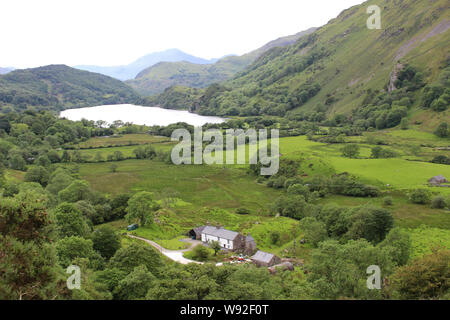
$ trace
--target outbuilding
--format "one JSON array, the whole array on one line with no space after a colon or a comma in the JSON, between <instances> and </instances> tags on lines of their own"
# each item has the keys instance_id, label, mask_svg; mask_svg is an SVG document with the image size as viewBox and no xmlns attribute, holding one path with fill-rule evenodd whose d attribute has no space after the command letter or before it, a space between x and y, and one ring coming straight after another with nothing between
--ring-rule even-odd
<instances>
[{"instance_id":1,"label":"outbuilding","mask_svg":"<svg viewBox=\"0 0 450 320\"><path fill-rule=\"evenodd\" d=\"M264 252L260 250L256 252L256 254L251 257L252 262L256 265L260 267L271 267L275 265L277 265L281 263L281 259L275 255L270 253Z\"/></svg>"},{"instance_id":2,"label":"outbuilding","mask_svg":"<svg viewBox=\"0 0 450 320\"><path fill-rule=\"evenodd\" d=\"M188 234L189 237L194 240L201 240L201 238L202 232L205 227L206 226L201 226L190 230Z\"/></svg>"}]
</instances>

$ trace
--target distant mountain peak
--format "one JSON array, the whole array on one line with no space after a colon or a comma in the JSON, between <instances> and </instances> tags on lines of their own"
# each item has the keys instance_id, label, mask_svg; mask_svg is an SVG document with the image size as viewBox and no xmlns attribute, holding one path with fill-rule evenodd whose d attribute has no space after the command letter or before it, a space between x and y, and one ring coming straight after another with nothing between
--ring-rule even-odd
<instances>
[{"instance_id":1,"label":"distant mountain peak","mask_svg":"<svg viewBox=\"0 0 450 320\"><path fill-rule=\"evenodd\" d=\"M105 66L83 65L75 66L75 68L98 73L112 77L123 81L133 79L142 71L160 62L174 62L185 61L197 64L211 64L218 60L214 59L209 60L201 58L188 54L177 48L171 48L166 50L148 54L127 65L117 66Z\"/></svg>"}]
</instances>

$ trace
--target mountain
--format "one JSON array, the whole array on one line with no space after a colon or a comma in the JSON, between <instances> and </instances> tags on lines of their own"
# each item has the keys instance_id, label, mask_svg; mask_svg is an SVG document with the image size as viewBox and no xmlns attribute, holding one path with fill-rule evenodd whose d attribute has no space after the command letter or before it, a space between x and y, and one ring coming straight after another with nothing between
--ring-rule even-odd
<instances>
[{"instance_id":1,"label":"mountain","mask_svg":"<svg viewBox=\"0 0 450 320\"><path fill-rule=\"evenodd\" d=\"M227 82L208 88L195 106L195 112L211 115L274 115L299 119L320 119L339 116L337 123L355 123L356 119L361 120L357 125L381 128L398 124L402 117L410 117L408 121L434 123L449 117L445 110L450 103L448 78L450 71L450 13L447 0L417 0L371 1L347 9L324 26L290 46L272 48L264 53L246 69ZM382 26L380 30L367 28L366 20L370 17L366 12L369 5L381 5ZM435 109L443 112L439 113L429 109L434 100L438 100Z\"/></svg>"},{"instance_id":2,"label":"mountain","mask_svg":"<svg viewBox=\"0 0 450 320\"><path fill-rule=\"evenodd\" d=\"M6 74L14 70L14 68L1 68L0 66L0 75Z\"/></svg>"},{"instance_id":3,"label":"mountain","mask_svg":"<svg viewBox=\"0 0 450 320\"><path fill-rule=\"evenodd\" d=\"M0 77L0 105L4 111L11 108L19 110L28 108L26 106L33 106L39 109L61 110L71 107L83 107L107 104L130 103L138 101L139 97L133 90L121 81L99 74L79 70L63 65L52 65L48 66L30 69L16 70Z\"/></svg>"},{"instance_id":4,"label":"mountain","mask_svg":"<svg viewBox=\"0 0 450 320\"><path fill-rule=\"evenodd\" d=\"M152 53L143 57L128 65L120 66L112 66L108 67L85 65L75 66L75 68L82 70L103 74L123 81L131 79L134 79L139 72L160 62L170 62L185 61L197 64L209 64L214 63L217 59L208 60L193 56L183 52L183 51L176 49L169 49L164 51Z\"/></svg>"},{"instance_id":5,"label":"mountain","mask_svg":"<svg viewBox=\"0 0 450 320\"><path fill-rule=\"evenodd\" d=\"M203 88L213 83L220 82L227 80L237 73L243 70L264 52L274 47L289 45L296 42L300 38L313 32L316 28L312 28L305 31L289 36L280 38L270 42L258 49L241 56L227 56L219 60L213 64L199 64L191 61L171 62L161 62L140 72L134 80L126 81L130 86L143 95L152 95L157 94L174 85L192 87Z\"/></svg>"}]
</instances>

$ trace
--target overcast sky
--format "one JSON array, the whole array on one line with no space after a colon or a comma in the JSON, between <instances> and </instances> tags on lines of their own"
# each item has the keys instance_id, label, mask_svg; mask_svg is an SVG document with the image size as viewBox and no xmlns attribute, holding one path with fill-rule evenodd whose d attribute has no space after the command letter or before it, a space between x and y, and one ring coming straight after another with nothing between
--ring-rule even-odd
<instances>
[{"instance_id":1,"label":"overcast sky","mask_svg":"<svg viewBox=\"0 0 450 320\"><path fill-rule=\"evenodd\" d=\"M174 0L0 0L0 67L12 66L18 68L33 67L51 64L66 64L71 66L80 64L111 65L127 64L146 54L171 48L178 48L188 53L204 58L217 58L229 54L243 54L257 48L278 37L293 34L311 27L317 27L325 24L346 8L365 1L361 0Z\"/></svg>"}]
</instances>

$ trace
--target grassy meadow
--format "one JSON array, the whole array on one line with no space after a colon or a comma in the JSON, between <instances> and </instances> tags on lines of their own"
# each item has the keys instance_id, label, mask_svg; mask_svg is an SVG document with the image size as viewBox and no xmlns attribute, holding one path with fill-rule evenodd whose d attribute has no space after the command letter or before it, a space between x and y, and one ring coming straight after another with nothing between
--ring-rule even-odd
<instances>
[{"instance_id":1,"label":"grassy meadow","mask_svg":"<svg viewBox=\"0 0 450 320\"><path fill-rule=\"evenodd\" d=\"M158 223L132 231L136 235L154 240L168 249L177 250L185 249L186 245L181 240L191 228L206 224L219 225L254 237L260 249L283 256L296 256L307 260L311 249L309 244L300 245L303 234L298 221L289 218L271 216L269 207L283 193L257 182L257 177L247 174L247 165L174 165L155 160L129 160L117 162L117 171L113 173L108 162L79 164L79 175L89 182L94 189L111 194L145 191L153 192L156 199L162 199L166 193L175 194L176 200L170 205L164 205L163 201L159 200L163 208L157 215ZM434 241L422 246L424 231L447 235L450 228L450 214L442 209L433 209L428 205L411 204L407 196L408 189L427 188L435 194L449 195L450 188L432 188L427 186L427 179L439 174L450 177L450 166L427 162L430 154L447 154L448 151L434 149L448 145L448 140L438 138L428 133L415 130L391 130L389 131L370 132L358 137L346 137L345 142L357 143L360 147L360 153L357 159L344 158L341 153L343 143L329 144L308 140L306 136L280 138L280 153L282 157L299 161L299 174L306 178L317 174L324 175L347 172L358 177L364 182L379 186L383 195L377 198L363 198L332 195L318 200L321 204L334 203L344 206L355 206L370 204L388 208L395 217L395 225L409 231L416 248L423 247L422 251L415 249L412 255L416 256L429 251ZM104 147L114 139L108 137L102 145L97 138L86 142L92 149L79 150L86 156L93 156L100 151L104 156L119 151L130 158L136 146L122 146ZM168 152L175 144L147 135L126 135L118 138L119 144L137 138L140 143L149 144ZM378 144L379 139L389 141L389 145L381 147L395 150L398 156L388 159L371 159L371 148ZM108 223L121 231L128 225L125 220ZM246 163L249 158L249 145L242 145L237 148L246 152ZM383 203L383 196L391 196L393 204L388 206ZM250 213L242 215L235 213L238 208L248 209ZM411 152L413 145L419 146L420 152ZM270 237L274 233L278 233L277 240ZM12 177L17 173L9 172ZM233 156L236 160L236 149ZM442 241L447 246L447 240Z\"/></svg>"}]
</instances>

